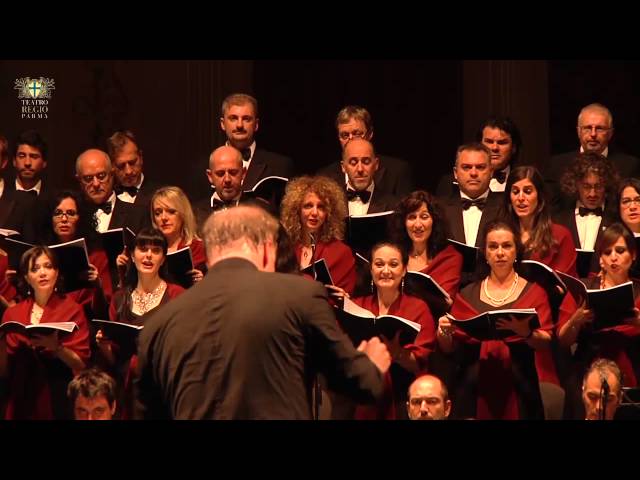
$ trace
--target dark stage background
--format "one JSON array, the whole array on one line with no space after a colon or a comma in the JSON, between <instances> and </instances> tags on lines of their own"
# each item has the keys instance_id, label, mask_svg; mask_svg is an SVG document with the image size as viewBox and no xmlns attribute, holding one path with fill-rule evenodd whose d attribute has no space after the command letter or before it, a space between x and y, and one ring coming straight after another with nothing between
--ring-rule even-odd
<instances>
[{"instance_id":1,"label":"dark stage background","mask_svg":"<svg viewBox=\"0 0 640 480\"><path fill-rule=\"evenodd\" d=\"M0 131L12 139L21 131L32 128L39 130L50 145L48 176L55 185L74 187L74 160L83 149L93 146L103 147L105 138L119 128L129 128L138 135L145 160L145 174L157 180L183 187L195 199L209 191L204 171L209 151L225 141L218 122L220 102L229 93L242 91L254 94L259 99L261 123L257 138L260 147L294 157L299 173L310 173L340 157L334 122L338 110L346 104L361 104L371 111L375 125L374 142L379 152L404 158L413 164L418 186L434 189L439 175L450 170L458 144L472 139L478 124L490 113L511 115L523 132L525 161L541 165L554 153L577 148L575 121L580 107L597 100L612 108L616 130L613 143L636 156L640 153L639 118L640 97L632 90L640 78L640 63L616 61L406 60L373 61L291 60L249 60L59 61L0 61L0 101L2 116ZM28 76L54 78L56 87L49 104L48 119L21 119L18 93L13 87L15 79Z\"/></svg>"}]
</instances>

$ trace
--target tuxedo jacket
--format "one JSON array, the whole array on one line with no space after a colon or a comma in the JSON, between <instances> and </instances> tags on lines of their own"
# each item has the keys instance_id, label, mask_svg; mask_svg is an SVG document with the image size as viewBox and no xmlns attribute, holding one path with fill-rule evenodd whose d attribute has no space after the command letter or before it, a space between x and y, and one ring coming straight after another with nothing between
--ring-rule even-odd
<instances>
[{"instance_id":1,"label":"tuxedo jacket","mask_svg":"<svg viewBox=\"0 0 640 480\"><path fill-rule=\"evenodd\" d=\"M293 177L295 172L293 160L288 157L279 154L256 148L245 177L243 184L243 189L248 190L252 189L258 181L266 177L273 176L277 176L284 177L289 179Z\"/></svg>"},{"instance_id":2,"label":"tuxedo jacket","mask_svg":"<svg viewBox=\"0 0 640 480\"><path fill-rule=\"evenodd\" d=\"M581 248L581 245L577 228L575 212L575 200L572 208L565 208L553 216L554 223L559 224L567 228L571 234L575 248ZM616 222L616 212L612 209L606 208L603 214L599 229L594 246L594 249L607 227ZM590 272L598 272L600 269L599 264L599 260L594 253L589 269ZM607 202L607 205L612 205L612 202Z\"/></svg>"},{"instance_id":3,"label":"tuxedo jacket","mask_svg":"<svg viewBox=\"0 0 640 480\"><path fill-rule=\"evenodd\" d=\"M456 197L451 196L441 199L440 202L445 218L447 219L451 238L462 243L466 243L463 218L462 199L459 195ZM478 229L475 246L479 247L482 240L482 233L485 226L490 222L497 219L500 212L503 194L491 192L488 196L486 204L483 210Z\"/></svg>"},{"instance_id":4,"label":"tuxedo jacket","mask_svg":"<svg viewBox=\"0 0 640 480\"><path fill-rule=\"evenodd\" d=\"M145 178L135 198L134 205L138 205L143 207L150 211L150 202L152 197L156 190L165 185L150 179L145 176Z\"/></svg>"},{"instance_id":5,"label":"tuxedo jacket","mask_svg":"<svg viewBox=\"0 0 640 480\"><path fill-rule=\"evenodd\" d=\"M21 234L23 240L30 243L36 241L36 225L38 216L36 210L37 196L23 192L18 192L14 189L7 188L7 183L5 180L5 187L2 195L0 198L0 228L9 229L17 231Z\"/></svg>"},{"instance_id":6,"label":"tuxedo jacket","mask_svg":"<svg viewBox=\"0 0 640 480\"><path fill-rule=\"evenodd\" d=\"M324 373L330 390L350 395L358 402L371 403L382 395L384 387L383 376L365 354L356 350L350 340L339 328L327 299L327 292L322 285L296 275L261 272L250 262L241 258L229 258L216 263L203 279L169 304L153 312L147 319L139 340L138 418L209 419L311 419L311 388L318 372Z\"/></svg>"},{"instance_id":7,"label":"tuxedo jacket","mask_svg":"<svg viewBox=\"0 0 640 480\"><path fill-rule=\"evenodd\" d=\"M382 155L378 155L379 159L379 167L374 176L374 180L376 187L382 193L401 198L409 194L415 190L414 178L410 164L404 160L399 158ZM339 185L344 185L345 175L342 171L340 162L335 162L320 169L317 174L329 177L337 181Z\"/></svg>"}]
</instances>

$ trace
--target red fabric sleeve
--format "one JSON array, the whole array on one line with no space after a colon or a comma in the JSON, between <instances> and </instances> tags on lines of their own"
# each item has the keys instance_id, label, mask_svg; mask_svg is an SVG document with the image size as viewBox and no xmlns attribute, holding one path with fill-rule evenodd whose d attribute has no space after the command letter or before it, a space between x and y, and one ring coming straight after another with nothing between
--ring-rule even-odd
<instances>
[{"instance_id":1,"label":"red fabric sleeve","mask_svg":"<svg viewBox=\"0 0 640 480\"><path fill-rule=\"evenodd\" d=\"M558 244L552 248L551 252L544 257L540 257L539 255L534 253L530 259L543 263L556 270L573 276L577 276L576 265L577 255L572 237L570 231L564 226L552 223L551 228L553 237Z\"/></svg>"},{"instance_id":2,"label":"red fabric sleeve","mask_svg":"<svg viewBox=\"0 0 640 480\"><path fill-rule=\"evenodd\" d=\"M449 245L434 257L429 264L422 272L431 276L450 296L453 299L458 291L461 279L461 272L463 264L463 256L451 245Z\"/></svg>"},{"instance_id":3,"label":"red fabric sleeve","mask_svg":"<svg viewBox=\"0 0 640 480\"><path fill-rule=\"evenodd\" d=\"M8 268L8 256L0 254L0 294L8 301L12 300L16 296L16 291L14 287L6 280L5 275Z\"/></svg>"}]
</instances>

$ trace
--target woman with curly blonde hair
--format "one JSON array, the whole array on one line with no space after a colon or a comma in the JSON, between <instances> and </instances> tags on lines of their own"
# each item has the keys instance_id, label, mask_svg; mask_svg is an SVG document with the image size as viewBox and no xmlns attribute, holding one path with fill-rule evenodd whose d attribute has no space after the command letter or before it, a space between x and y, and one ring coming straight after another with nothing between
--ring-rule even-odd
<instances>
[{"instance_id":1,"label":"woman with curly blonde hair","mask_svg":"<svg viewBox=\"0 0 640 480\"><path fill-rule=\"evenodd\" d=\"M348 215L346 196L343 190L334 180L320 176L302 176L290 181L287 186L281 207L281 222L291 239L300 268L305 268L314 261L324 258L335 284L352 294L356 281L355 259L351 249L343 241L345 229L345 220Z\"/></svg>"}]
</instances>

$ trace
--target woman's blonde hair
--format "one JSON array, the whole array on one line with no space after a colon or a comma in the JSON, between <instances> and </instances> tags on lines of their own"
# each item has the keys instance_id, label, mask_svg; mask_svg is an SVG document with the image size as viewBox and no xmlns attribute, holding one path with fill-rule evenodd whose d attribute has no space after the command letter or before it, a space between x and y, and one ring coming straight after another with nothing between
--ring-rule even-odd
<instances>
[{"instance_id":1,"label":"woman's blonde hair","mask_svg":"<svg viewBox=\"0 0 640 480\"><path fill-rule=\"evenodd\" d=\"M301 217L301 209L305 196L309 193L315 193L325 205L326 213L326 219L318 233L317 240L325 242L344 239L345 221L348 214L346 195L343 189L333 180L327 177L319 176L302 176L288 182L285 194L281 206L281 222L290 237L293 244L308 244L308 239L303 237L303 227Z\"/></svg>"},{"instance_id":2,"label":"woman's blonde hair","mask_svg":"<svg viewBox=\"0 0 640 480\"><path fill-rule=\"evenodd\" d=\"M194 239L199 239L196 232L196 220L189 200L183 190L176 186L167 186L160 188L154 192L150 204L150 210L152 225L158 227L155 222L154 215L154 203L156 199L164 201L174 208L175 208L183 223L182 227L181 236L186 245L190 245Z\"/></svg>"}]
</instances>

